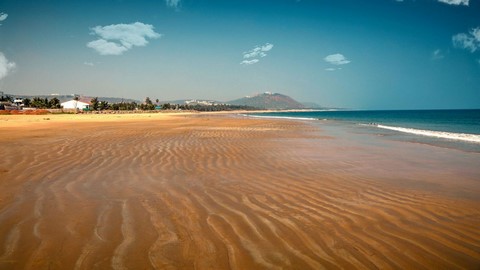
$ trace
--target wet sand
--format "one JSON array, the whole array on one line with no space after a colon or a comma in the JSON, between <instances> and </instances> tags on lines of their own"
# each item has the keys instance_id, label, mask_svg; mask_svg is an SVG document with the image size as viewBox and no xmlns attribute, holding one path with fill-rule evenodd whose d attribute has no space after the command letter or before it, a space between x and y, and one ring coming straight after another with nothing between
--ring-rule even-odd
<instances>
[{"instance_id":1,"label":"wet sand","mask_svg":"<svg viewBox=\"0 0 480 270\"><path fill-rule=\"evenodd\" d=\"M336 269L478 269L480 265L480 154L399 142L362 143L348 137L337 137L312 124L292 121L244 118L203 114L168 115L157 114L129 116L105 115L95 116L0 116L0 269Z\"/></svg>"}]
</instances>

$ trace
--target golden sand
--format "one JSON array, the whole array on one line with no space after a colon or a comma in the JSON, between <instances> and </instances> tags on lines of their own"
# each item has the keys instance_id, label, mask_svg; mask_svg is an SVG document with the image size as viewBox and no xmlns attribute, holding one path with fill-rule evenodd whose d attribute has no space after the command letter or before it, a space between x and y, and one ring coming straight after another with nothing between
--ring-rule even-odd
<instances>
[{"instance_id":1,"label":"golden sand","mask_svg":"<svg viewBox=\"0 0 480 270\"><path fill-rule=\"evenodd\" d=\"M381 147L352 145L323 133L316 126L292 121L246 119L213 115L134 114L130 115L72 115L0 116L0 269L340 269L475 269L480 267L480 176L473 163L479 160L478 155L425 147L424 155L437 155L421 166L408 158L409 147L391 153ZM449 157L459 166L448 167Z\"/></svg>"}]
</instances>

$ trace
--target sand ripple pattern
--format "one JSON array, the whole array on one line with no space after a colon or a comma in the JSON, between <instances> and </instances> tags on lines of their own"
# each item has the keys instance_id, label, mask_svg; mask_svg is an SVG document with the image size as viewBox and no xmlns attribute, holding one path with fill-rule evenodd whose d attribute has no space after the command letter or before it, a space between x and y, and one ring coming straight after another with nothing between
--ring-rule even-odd
<instances>
[{"instance_id":1,"label":"sand ripple pattern","mask_svg":"<svg viewBox=\"0 0 480 270\"><path fill-rule=\"evenodd\" d=\"M161 121L106 123L63 124L53 130L41 128L20 132L14 136L0 136L1 153L0 164L0 269L475 269L480 267L480 203L478 185L468 191L471 196L453 196L456 190L463 195L461 187L445 185L435 192L413 185L393 185L391 181L420 182L429 177L427 171L385 176L372 175L366 170L359 170L357 161L339 158L331 160L324 154L341 149L334 139L325 137L317 128L308 124L289 121L190 116ZM480 179L480 173L474 172L464 178ZM370 164L381 156L372 153ZM447 175L455 176L457 172L450 170Z\"/></svg>"}]
</instances>

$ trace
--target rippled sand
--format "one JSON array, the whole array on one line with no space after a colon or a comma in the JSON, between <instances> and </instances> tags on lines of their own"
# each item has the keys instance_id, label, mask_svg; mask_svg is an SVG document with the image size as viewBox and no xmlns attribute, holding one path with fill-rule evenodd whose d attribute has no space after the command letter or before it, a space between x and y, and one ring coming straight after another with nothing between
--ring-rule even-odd
<instances>
[{"instance_id":1,"label":"rippled sand","mask_svg":"<svg viewBox=\"0 0 480 270\"><path fill-rule=\"evenodd\" d=\"M332 137L309 124L290 121L247 119L204 115L144 116L116 120L117 117L74 120L45 116L34 118L2 118L0 124L0 269L277 269L336 269L340 268L393 269L475 269L480 267L480 179L478 155L420 145L421 151L414 156L415 147L393 144L390 149L380 145L357 144Z\"/></svg>"}]
</instances>

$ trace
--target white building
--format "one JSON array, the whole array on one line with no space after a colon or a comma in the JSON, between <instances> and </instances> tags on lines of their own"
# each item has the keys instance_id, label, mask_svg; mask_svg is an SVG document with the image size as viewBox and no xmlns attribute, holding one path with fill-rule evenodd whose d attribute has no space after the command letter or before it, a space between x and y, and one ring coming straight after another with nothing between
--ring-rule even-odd
<instances>
[{"instance_id":1,"label":"white building","mask_svg":"<svg viewBox=\"0 0 480 270\"><path fill-rule=\"evenodd\" d=\"M85 109L89 109L91 104L80 101L75 100L71 100L69 101L68 101L61 103L61 106L65 109L74 109L76 108L81 110Z\"/></svg>"},{"instance_id":2,"label":"white building","mask_svg":"<svg viewBox=\"0 0 480 270\"><path fill-rule=\"evenodd\" d=\"M13 103L17 106L24 106L23 103L23 99L21 98L15 98Z\"/></svg>"}]
</instances>

